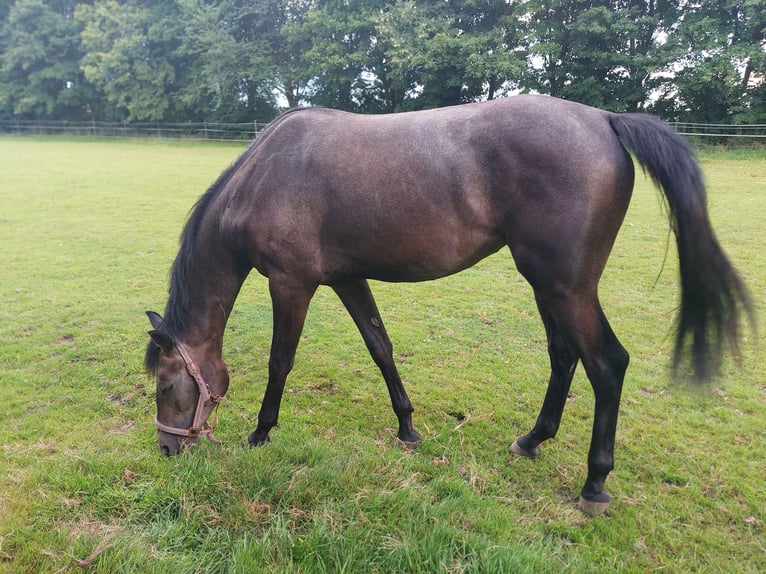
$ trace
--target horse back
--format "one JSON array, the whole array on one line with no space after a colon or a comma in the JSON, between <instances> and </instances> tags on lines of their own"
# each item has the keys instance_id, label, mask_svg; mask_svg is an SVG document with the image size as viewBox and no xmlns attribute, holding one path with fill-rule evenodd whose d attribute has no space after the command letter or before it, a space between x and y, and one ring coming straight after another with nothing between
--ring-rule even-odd
<instances>
[{"instance_id":1,"label":"horse back","mask_svg":"<svg viewBox=\"0 0 766 574\"><path fill-rule=\"evenodd\" d=\"M624 213L632 184L632 163L610 128L606 112L546 97L519 97L442 109L380 116L365 116L324 109L306 109L289 113L264 133L227 187L228 216L221 223L243 235L254 266L266 276L274 272L305 273L321 284L358 276L397 281L427 280L464 269L506 244L523 252L528 237L547 248L546 230L563 229L556 242L582 243L616 211ZM606 231L616 234L616 227L609 224Z\"/></svg>"}]
</instances>

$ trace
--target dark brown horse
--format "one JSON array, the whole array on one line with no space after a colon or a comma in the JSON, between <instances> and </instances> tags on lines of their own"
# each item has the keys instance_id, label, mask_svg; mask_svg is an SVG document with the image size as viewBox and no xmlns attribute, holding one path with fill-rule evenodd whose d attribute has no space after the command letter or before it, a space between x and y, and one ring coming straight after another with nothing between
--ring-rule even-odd
<instances>
[{"instance_id":1,"label":"dark brown horse","mask_svg":"<svg viewBox=\"0 0 766 574\"><path fill-rule=\"evenodd\" d=\"M429 111L367 117L325 109L296 109L277 118L199 200L183 232L180 250L174 262L164 318L149 312L153 327L145 361L148 371L156 373L158 441L163 452L173 454L202 435L213 436L208 418L228 389L229 378L221 356L225 326L241 285L253 267L267 278L273 306L273 334L265 397L249 442L263 445L276 424L285 381L292 365L309 303L318 285L330 285L348 309L386 383L399 424L397 438L403 445L416 446L421 438L412 425L412 408L392 358L392 346L366 280L400 282L429 280L455 273L508 245L518 269L531 285L547 335L552 374L541 412L532 430L512 443L511 452L530 457L538 456L541 443L556 434L576 364L581 360L595 394L595 412L587 475L579 503L588 514L603 511L611 500L603 485L613 466L613 451L622 384L629 357L610 327L598 301L597 285L630 201L635 176L629 149L664 191L679 251L682 294L674 365L689 355L694 374L702 380L715 373L727 343L736 347L739 314L751 311L747 292L711 231L702 176L687 143L667 125L647 115L620 115L548 97L524 96Z\"/></svg>"}]
</instances>

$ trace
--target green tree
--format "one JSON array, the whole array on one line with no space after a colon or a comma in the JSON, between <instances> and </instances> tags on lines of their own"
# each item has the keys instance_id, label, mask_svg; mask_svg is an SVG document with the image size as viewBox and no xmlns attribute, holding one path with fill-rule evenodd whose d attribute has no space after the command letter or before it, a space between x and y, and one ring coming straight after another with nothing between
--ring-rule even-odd
<instances>
[{"instance_id":1,"label":"green tree","mask_svg":"<svg viewBox=\"0 0 766 574\"><path fill-rule=\"evenodd\" d=\"M312 40L310 36L295 33L305 23L309 11L314 4L312 0L263 0L252 4L247 16L251 32L243 36L242 41L253 43L255 48L250 53L250 64L264 79L265 84L270 91L277 93L286 100L290 107L294 107L306 101L310 89L311 79L314 73L306 56L311 47Z\"/></svg>"},{"instance_id":2,"label":"green tree","mask_svg":"<svg viewBox=\"0 0 766 574\"><path fill-rule=\"evenodd\" d=\"M0 21L5 22L6 19L11 9L15 2L15 0L0 0Z\"/></svg>"},{"instance_id":3,"label":"green tree","mask_svg":"<svg viewBox=\"0 0 766 574\"><path fill-rule=\"evenodd\" d=\"M377 18L372 56L376 63L375 72L390 109L437 107L492 97L514 85L518 85L524 69L524 52L518 49L518 24L516 16L508 3L494 0L484 0L415 2L411 0L403 0L386 7Z\"/></svg>"},{"instance_id":4,"label":"green tree","mask_svg":"<svg viewBox=\"0 0 766 574\"><path fill-rule=\"evenodd\" d=\"M537 91L617 111L648 109L668 117L701 121L766 122L766 0L718 0L711 2L676 0L280 0L175 0L171 3L147 0L0 0L0 115L36 119L98 119L250 121L272 119L280 105L312 104L365 112L396 111L434 107L491 98L519 89Z\"/></svg>"},{"instance_id":5,"label":"green tree","mask_svg":"<svg viewBox=\"0 0 766 574\"><path fill-rule=\"evenodd\" d=\"M313 104L355 111L375 112L386 108L381 95L375 53L375 24L377 16L386 3L375 0L320 0L308 11L302 24L290 26L290 36L294 42L301 38L310 38L310 46L305 53L306 65L311 88L307 99Z\"/></svg>"},{"instance_id":6,"label":"green tree","mask_svg":"<svg viewBox=\"0 0 766 574\"><path fill-rule=\"evenodd\" d=\"M177 12L174 3L119 2L115 0L100 0L92 5L79 5L76 12L77 20L83 25L82 40L86 53L82 60L82 68L86 78L100 89L107 103L125 114L125 119L143 121L185 119L187 111L178 105L183 100L174 97L178 92L177 72L180 63L177 51L180 44Z\"/></svg>"},{"instance_id":7,"label":"green tree","mask_svg":"<svg viewBox=\"0 0 766 574\"><path fill-rule=\"evenodd\" d=\"M683 56L673 62L669 68L674 72L663 84L663 97L656 107L687 121L712 122L758 123L766 121L766 87L763 80L766 75L766 0L721 0L716 2L703 2L686 5L684 16L677 29L677 35L685 50Z\"/></svg>"},{"instance_id":8,"label":"green tree","mask_svg":"<svg viewBox=\"0 0 766 574\"><path fill-rule=\"evenodd\" d=\"M421 78L423 63L423 55L422 46L432 33L429 28L426 16L416 2L406 0L391 3L383 8L375 17L374 28L370 49L370 70L382 104L382 109L386 111L398 111L409 108L417 96L416 88Z\"/></svg>"},{"instance_id":9,"label":"green tree","mask_svg":"<svg viewBox=\"0 0 766 574\"><path fill-rule=\"evenodd\" d=\"M0 58L0 111L4 115L28 119L80 119L87 117L95 98L94 89L86 80L80 68L81 47L80 36L81 25L73 18L76 1L61 0L45 2L41 0L18 0L11 5L5 2L2 7L5 16L0 34L1 51Z\"/></svg>"},{"instance_id":10,"label":"green tree","mask_svg":"<svg viewBox=\"0 0 766 574\"><path fill-rule=\"evenodd\" d=\"M316 41L308 24L313 3L307 0L266 0L255 2L244 0L177 0L183 24L180 52L183 56L185 70L194 69L194 76L183 80L182 98L204 111L204 117L230 121L268 121L277 113L280 100L292 107L308 101L315 88L310 54Z\"/></svg>"},{"instance_id":11,"label":"green tree","mask_svg":"<svg viewBox=\"0 0 766 574\"><path fill-rule=\"evenodd\" d=\"M178 52L183 62L180 72L180 97L189 109L193 109L198 119L204 118L216 121L268 121L274 117L277 105L274 84L276 69L269 40L273 40L274 29L263 35L264 20L259 13L267 9L262 2L256 7L252 3L239 0L227 0L215 2L205 2L201 0L177 0L183 24L181 46Z\"/></svg>"},{"instance_id":12,"label":"green tree","mask_svg":"<svg viewBox=\"0 0 766 574\"><path fill-rule=\"evenodd\" d=\"M530 51L532 67L529 88L553 95L616 111L637 111L648 101L649 85L646 81L653 73L663 69L676 44L660 40L676 23L679 16L679 1L652 0L531 0L523 6L527 12L523 18L529 23L527 43Z\"/></svg>"},{"instance_id":13,"label":"green tree","mask_svg":"<svg viewBox=\"0 0 766 574\"><path fill-rule=\"evenodd\" d=\"M516 11L507 0L464 0L461 7L458 23L461 35L466 34L468 55L465 67L465 75L476 85L481 85L481 97L492 99L496 96L521 87L523 83L527 54L523 47L523 28Z\"/></svg>"}]
</instances>

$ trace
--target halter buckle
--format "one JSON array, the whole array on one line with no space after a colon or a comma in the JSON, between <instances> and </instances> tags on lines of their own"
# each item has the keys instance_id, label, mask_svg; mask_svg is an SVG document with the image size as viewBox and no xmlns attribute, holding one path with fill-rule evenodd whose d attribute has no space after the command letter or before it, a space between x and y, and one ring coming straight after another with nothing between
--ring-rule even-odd
<instances>
[{"instance_id":1,"label":"halter buckle","mask_svg":"<svg viewBox=\"0 0 766 574\"><path fill-rule=\"evenodd\" d=\"M201 373L198 365L192 359L186 363L186 367L187 371L192 378L194 378L196 383L198 377L200 377Z\"/></svg>"}]
</instances>

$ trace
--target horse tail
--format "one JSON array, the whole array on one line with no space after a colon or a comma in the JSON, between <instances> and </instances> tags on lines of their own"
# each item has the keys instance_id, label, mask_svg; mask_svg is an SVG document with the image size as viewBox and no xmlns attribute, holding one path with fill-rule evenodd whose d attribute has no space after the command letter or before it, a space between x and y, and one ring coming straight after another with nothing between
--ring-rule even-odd
<instances>
[{"instance_id":1,"label":"horse tail","mask_svg":"<svg viewBox=\"0 0 766 574\"><path fill-rule=\"evenodd\" d=\"M663 192L669 207L668 214L671 227L675 233L679 256L681 295L672 372L677 374L679 365L690 359L693 376L700 381L708 380L719 372L725 346L731 350L735 358L739 358L740 320L744 311L755 330L753 305L746 287L720 246L710 223L704 181L690 144L665 122L645 114L611 114L609 118L610 125L625 147L629 149Z\"/></svg>"}]
</instances>

